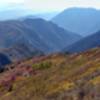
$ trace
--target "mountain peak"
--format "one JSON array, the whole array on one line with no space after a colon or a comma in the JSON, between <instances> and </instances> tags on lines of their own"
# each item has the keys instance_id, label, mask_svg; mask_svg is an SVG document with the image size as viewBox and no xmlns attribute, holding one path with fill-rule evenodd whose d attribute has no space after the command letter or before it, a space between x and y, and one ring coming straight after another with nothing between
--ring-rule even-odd
<instances>
[{"instance_id":1,"label":"mountain peak","mask_svg":"<svg viewBox=\"0 0 100 100\"><path fill-rule=\"evenodd\" d=\"M100 10L97 10L93 8L68 8L70 9L66 9L62 12L52 19L53 22L65 29L71 31L75 33L77 33L83 36L87 36L90 35L95 32L99 30L100 28L100 18L99 20L100 16ZM98 26L97 28L95 27Z\"/></svg>"}]
</instances>

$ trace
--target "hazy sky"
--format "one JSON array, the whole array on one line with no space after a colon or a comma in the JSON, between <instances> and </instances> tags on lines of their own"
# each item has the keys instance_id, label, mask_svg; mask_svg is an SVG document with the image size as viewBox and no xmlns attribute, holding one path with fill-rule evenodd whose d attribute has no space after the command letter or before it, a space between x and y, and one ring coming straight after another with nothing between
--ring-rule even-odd
<instances>
[{"instance_id":1,"label":"hazy sky","mask_svg":"<svg viewBox=\"0 0 100 100\"><path fill-rule=\"evenodd\" d=\"M18 6L34 10L35 11L53 11L62 10L66 8L73 7L91 7L95 8L100 9L100 0L0 0L0 9L2 7L11 6L9 7L13 6L13 7L18 5Z\"/></svg>"}]
</instances>

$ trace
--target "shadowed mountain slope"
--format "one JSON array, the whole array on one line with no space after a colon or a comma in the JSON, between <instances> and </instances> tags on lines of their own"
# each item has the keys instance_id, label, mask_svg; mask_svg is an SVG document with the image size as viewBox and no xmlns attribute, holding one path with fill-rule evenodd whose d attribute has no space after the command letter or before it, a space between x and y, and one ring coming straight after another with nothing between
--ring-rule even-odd
<instances>
[{"instance_id":1,"label":"shadowed mountain slope","mask_svg":"<svg viewBox=\"0 0 100 100\"><path fill-rule=\"evenodd\" d=\"M65 47L65 42L66 40L66 45L69 45L77 41L82 37L78 35L65 30L59 27L51 22L46 21L41 19L26 19L24 20L16 20L4 21L0 22L0 48L8 48L15 44L19 41L19 42L23 42L23 40L26 44L28 42L32 47L37 49L46 53L50 53L59 51L63 48Z\"/></svg>"},{"instance_id":2,"label":"shadowed mountain slope","mask_svg":"<svg viewBox=\"0 0 100 100\"><path fill-rule=\"evenodd\" d=\"M0 72L3 71L3 66L8 65L6 64L11 64L11 63L10 59L5 55L6 54L0 53Z\"/></svg>"},{"instance_id":3,"label":"shadowed mountain slope","mask_svg":"<svg viewBox=\"0 0 100 100\"><path fill-rule=\"evenodd\" d=\"M13 62L20 61L31 58L31 57L36 56L34 57L44 55L44 53L43 52L33 48L30 44L26 43L28 44L22 43L17 43L12 46L12 47L5 49L0 50L0 52L4 54Z\"/></svg>"},{"instance_id":4,"label":"shadowed mountain slope","mask_svg":"<svg viewBox=\"0 0 100 100\"><path fill-rule=\"evenodd\" d=\"M73 44L65 48L65 51L71 53L80 52L85 51L92 48L99 47L100 47L100 37L99 39L100 35L100 31L98 31L98 32L94 34L84 38Z\"/></svg>"}]
</instances>

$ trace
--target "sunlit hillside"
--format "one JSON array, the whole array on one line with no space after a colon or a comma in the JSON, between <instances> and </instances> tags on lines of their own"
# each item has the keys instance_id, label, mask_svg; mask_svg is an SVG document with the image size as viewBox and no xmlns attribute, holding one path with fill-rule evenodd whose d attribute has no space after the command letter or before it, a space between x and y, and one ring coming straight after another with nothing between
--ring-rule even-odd
<instances>
[{"instance_id":1,"label":"sunlit hillside","mask_svg":"<svg viewBox=\"0 0 100 100\"><path fill-rule=\"evenodd\" d=\"M57 54L34 58L13 64L6 67L5 72L1 73L0 78L0 100L100 100L100 53L100 48L96 48L86 52L78 54L71 54L73 55L67 54Z\"/></svg>"}]
</instances>

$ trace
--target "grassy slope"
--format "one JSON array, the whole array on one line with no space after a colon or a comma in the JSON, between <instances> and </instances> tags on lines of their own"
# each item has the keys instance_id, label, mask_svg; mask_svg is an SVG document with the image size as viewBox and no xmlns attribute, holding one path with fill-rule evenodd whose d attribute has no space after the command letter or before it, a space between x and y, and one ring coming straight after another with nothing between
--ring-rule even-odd
<instances>
[{"instance_id":1,"label":"grassy slope","mask_svg":"<svg viewBox=\"0 0 100 100\"><path fill-rule=\"evenodd\" d=\"M10 69L11 70L5 72L0 75L0 84L1 82L0 89L0 100L100 100L100 54L100 48L98 48L79 54L69 55L57 54L50 56L40 58L36 58L20 63L12 65L11 64L11 68L14 67L16 68Z\"/></svg>"}]
</instances>

